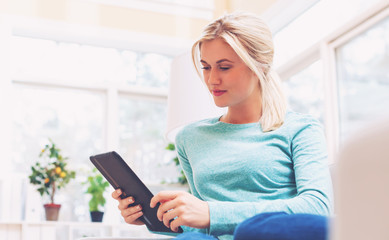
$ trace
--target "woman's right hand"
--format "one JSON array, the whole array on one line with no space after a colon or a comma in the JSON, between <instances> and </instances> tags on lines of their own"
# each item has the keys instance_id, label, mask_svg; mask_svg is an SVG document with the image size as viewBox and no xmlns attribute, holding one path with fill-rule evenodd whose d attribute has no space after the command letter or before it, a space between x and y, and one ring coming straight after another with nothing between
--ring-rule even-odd
<instances>
[{"instance_id":1,"label":"woman's right hand","mask_svg":"<svg viewBox=\"0 0 389 240\"><path fill-rule=\"evenodd\" d=\"M112 193L112 197L119 202L118 208L121 212L121 214L123 217L126 223L131 224L138 225L142 225L144 224L141 220L137 219L144 214L143 213L140 205L131 206L131 208L129 205L134 203L134 198L132 196L122 199L120 197L122 193L122 192L119 188Z\"/></svg>"}]
</instances>

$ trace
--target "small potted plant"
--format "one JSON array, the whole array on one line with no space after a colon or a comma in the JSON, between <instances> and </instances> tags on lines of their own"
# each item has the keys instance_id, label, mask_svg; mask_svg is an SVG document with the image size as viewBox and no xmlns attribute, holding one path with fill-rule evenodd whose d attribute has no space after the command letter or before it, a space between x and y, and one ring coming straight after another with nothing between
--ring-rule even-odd
<instances>
[{"instance_id":1,"label":"small potted plant","mask_svg":"<svg viewBox=\"0 0 389 240\"><path fill-rule=\"evenodd\" d=\"M187 183L187 179L182 169L180 169L180 175L177 180L181 185L186 185ZM173 143L169 143L166 147L165 149L171 151L175 151L176 149L174 144ZM178 166L180 165L179 160L177 155L172 159L176 166Z\"/></svg>"},{"instance_id":2,"label":"small potted plant","mask_svg":"<svg viewBox=\"0 0 389 240\"><path fill-rule=\"evenodd\" d=\"M46 215L46 220L53 221L58 220L58 215L61 205L54 202L54 197L58 190L64 187L68 184L70 180L75 178L75 172L67 170L67 165L66 158L60 154L60 149L56 147L55 143L50 139L49 140L50 144L46 144L39 155L40 159L31 167L32 172L29 176L30 183L38 186L37 190L41 196L47 195L50 199L50 203L44 204L45 211Z\"/></svg>"},{"instance_id":3,"label":"small potted plant","mask_svg":"<svg viewBox=\"0 0 389 240\"><path fill-rule=\"evenodd\" d=\"M89 208L92 222L102 222L104 212L100 211L104 206L106 202L106 200L104 196L104 193L109 184L97 170L98 169L94 168L91 173L88 177L87 181L88 187L86 191L86 193L91 195L91 199L89 201Z\"/></svg>"}]
</instances>

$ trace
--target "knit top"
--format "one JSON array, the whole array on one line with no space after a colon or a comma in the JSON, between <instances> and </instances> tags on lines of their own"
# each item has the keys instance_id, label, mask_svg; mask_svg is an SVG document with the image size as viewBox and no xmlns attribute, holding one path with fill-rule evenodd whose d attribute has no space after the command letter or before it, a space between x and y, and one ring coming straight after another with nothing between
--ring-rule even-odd
<instances>
[{"instance_id":1,"label":"knit top","mask_svg":"<svg viewBox=\"0 0 389 240\"><path fill-rule=\"evenodd\" d=\"M332 185L328 166L325 139L321 124L311 116L289 111L286 115L284 123L280 128L269 132L263 132L259 123L237 124L231 124L222 122L217 118L206 119L186 126L178 134L176 138L176 145L180 163L188 180L191 193L198 198L208 203L210 214L210 229L195 229L183 226L184 231L201 231L222 239L232 239L232 235L235 228L240 222L257 214L267 212L283 211L289 213L309 213L323 215L329 215L332 210Z\"/></svg>"}]
</instances>

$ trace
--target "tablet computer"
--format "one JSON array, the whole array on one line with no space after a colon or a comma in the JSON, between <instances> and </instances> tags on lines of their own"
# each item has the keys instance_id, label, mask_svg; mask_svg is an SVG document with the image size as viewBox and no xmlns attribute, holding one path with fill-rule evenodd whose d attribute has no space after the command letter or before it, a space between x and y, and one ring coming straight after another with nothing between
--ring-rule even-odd
<instances>
[{"instance_id":1,"label":"tablet computer","mask_svg":"<svg viewBox=\"0 0 389 240\"><path fill-rule=\"evenodd\" d=\"M133 197L135 201L132 205L141 205L143 214L139 219L147 226L148 230L154 233L173 235L183 232L182 228L178 228L178 232L174 232L163 224L163 222L159 221L157 217L157 211L160 204L158 203L156 207L152 208L150 206L150 202L153 195L151 192L120 156L119 154L114 151L89 157L91 161L112 186L115 190L120 188L122 192L121 199L131 196Z\"/></svg>"}]
</instances>

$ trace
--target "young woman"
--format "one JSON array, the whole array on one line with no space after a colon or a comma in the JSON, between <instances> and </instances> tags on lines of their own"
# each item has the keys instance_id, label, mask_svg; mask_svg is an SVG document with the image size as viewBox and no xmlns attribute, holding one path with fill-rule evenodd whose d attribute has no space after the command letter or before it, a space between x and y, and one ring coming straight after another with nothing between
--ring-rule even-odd
<instances>
[{"instance_id":1,"label":"young woman","mask_svg":"<svg viewBox=\"0 0 389 240\"><path fill-rule=\"evenodd\" d=\"M265 212L305 213L321 215L328 215L331 211L331 201L332 191L324 136L320 122L307 115L300 114L286 110L286 101L277 75L272 67L274 51L271 33L265 23L254 15L243 13L235 13L226 15L208 25L205 29L201 38L193 44L192 53L194 63L213 97L215 104L220 107L228 107L227 113L217 118L207 119L186 126L176 137L176 143L179 160L187 178L192 194L175 191L164 191L155 195L150 204L154 208L159 201L158 218L174 231L180 226L186 231L199 231L223 239L232 239L236 226L246 219ZM120 189L111 195L119 201L119 208L126 222L132 224L142 224L138 219L142 214L140 206L128 207L133 198L120 199Z\"/></svg>"}]
</instances>

